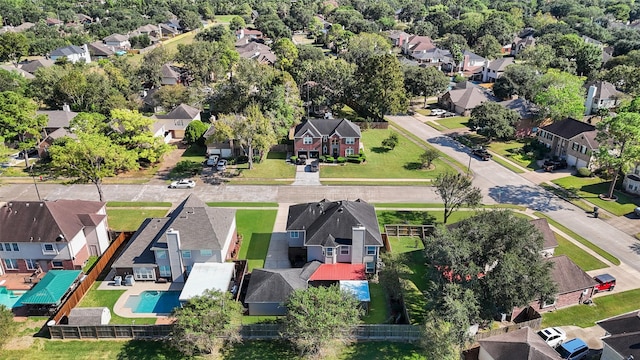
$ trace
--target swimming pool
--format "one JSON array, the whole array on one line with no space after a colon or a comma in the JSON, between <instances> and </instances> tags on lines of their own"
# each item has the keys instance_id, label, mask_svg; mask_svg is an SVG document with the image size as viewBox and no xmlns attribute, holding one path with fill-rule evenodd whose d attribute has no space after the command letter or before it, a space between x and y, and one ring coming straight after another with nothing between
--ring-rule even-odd
<instances>
[{"instance_id":1,"label":"swimming pool","mask_svg":"<svg viewBox=\"0 0 640 360\"><path fill-rule=\"evenodd\" d=\"M22 306L19 300L25 292L23 291L18 291L8 290L5 286L0 286L0 305L4 305L9 309Z\"/></svg>"},{"instance_id":2,"label":"swimming pool","mask_svg":"<svg viewBox=\"0 0 640 360\"><path fill-rule=\"evenodd\" d=\"M126 300L125 307L130 308L133 313L159 313L166 314L171 313L174 308L180 306L179 296L181 291L156 291L152 290L150 291L144 291L138 295L132 295Z\"/></svg>"}]
</instances>

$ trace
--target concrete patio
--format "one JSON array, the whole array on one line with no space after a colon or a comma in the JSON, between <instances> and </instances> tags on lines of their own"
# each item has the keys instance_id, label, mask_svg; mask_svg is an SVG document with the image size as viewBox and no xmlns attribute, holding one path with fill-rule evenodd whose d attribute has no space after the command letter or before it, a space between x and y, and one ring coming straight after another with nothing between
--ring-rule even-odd
<instances>
[{"instance_id":1,"label":"concrete patio","mask_svg":"<svg viewBox=\"0 0 640 360\"><path fill-rule=\"evenodd\" d=\"M97 290L125 290L125 291L114 304L113 311L116 315L127 318L148 318L152 317L165 318L170 314L150 313L133 313L131 308L126 308L126 302L131 295L139 295L144 291L148 291L152 290L159 291L181 291L185 283L158 283L150 281L136 281L133 286L114 286L112 281L104 281L98 286Z\"/></svg>"}]
</instances>

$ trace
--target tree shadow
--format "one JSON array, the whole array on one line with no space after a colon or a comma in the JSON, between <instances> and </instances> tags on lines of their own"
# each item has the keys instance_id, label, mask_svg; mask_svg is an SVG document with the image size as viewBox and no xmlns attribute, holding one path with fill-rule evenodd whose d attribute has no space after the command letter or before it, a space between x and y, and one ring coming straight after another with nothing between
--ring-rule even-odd
<instances>
[{"instance_id":1,"label":"tree shadow","mask_svg":"<svg viewBox=\"0 0 640 360\"><path fill-rule=\"evenodd\" d=\"M403 167L407 170L418 170L422 169L422 164L418 162L409 162L405 164L404 165Z\"/></svg>"},{"instance_id":2,"label":"tree shadow","mask_svg":"<svg viewBox=\"0 0 640 360\"><path fill-rule=\"evenodd\" d=\"M640 255L640 242L637 242L629 246L630 250L631 250L637 254Z\"/></svg>"},{"instance_id":3,"label":"tree shadow","mask_svg":"<svg viewBox=\"0 0 640 360\"><path fill-rule=\"evenodd\" d=\"M222 351L224 359L233 360L268 360L291 359L296 359L298 358L287 342L270 340L268 341L246 341L242 343L236 344L227 348Z\"/></svg>"},{"instance_id":4,"label":"tree shadow","mask_svg":"<svg viewBox=\"0 0 640 360\"><path fill-rule=\"evenodd\" d=\"M372 152L377 153L386 153L390 151L390 149L386 147L382 147L381 146L377 147L372 147L371 150Z\"/></svg>"},{"instance_id":5,"label":"tree shadow","mask_svg":"<svg viewBox=\"0 0 640 360\"><path fill-rule=\"evenodd\" d=\"M489 189L489 196L497 202L524 206L539 211L552 211L566 208L557 196L541 187L525 185L507 185L503 186L496 186Z\"/></svg>"},{"instance_id":6,"label":"tree shadow","mask_svg":"<svg viewBox=\"0 0 640 360\"><path fill-rule=\"evenodd\" d=\"M148 360L171 359L190 359L169 346L166 342L161 341L135 340L131 340L126 343L118 354L117 356L117 360Z\"/></svg>"},{"instance_id":7,"label":"tree shadow","mask_svg":"<svg viewBox=\"0 0 640 360\"><path fill-rule=\"evenodd\" d=\"M459 152L468 153L469 151L468 147L459 142L452 138L447 136L438 136L438 137L427 139L428 142L434 144L451 148Z\"/></svg>"},{"instance_id":8,"label":"tree shadow","mask_svg":"<svg viewBox=\"0 0 640 360\"><path fill-rule=\"evenodd\" d=\"M420 349L414 344L387 342L360 342L352 345L345 349L341 356L342 359L367 359L390 360L411 358L418 357L421 353Z\"/></svg>"}]
</instances>

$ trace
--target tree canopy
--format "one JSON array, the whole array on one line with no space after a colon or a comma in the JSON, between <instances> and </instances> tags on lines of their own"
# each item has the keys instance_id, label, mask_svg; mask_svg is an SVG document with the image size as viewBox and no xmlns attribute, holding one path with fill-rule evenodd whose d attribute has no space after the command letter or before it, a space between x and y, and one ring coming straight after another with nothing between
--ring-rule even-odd
<instances>
[{"instance_id":1,"label":"tree canopy","mask_svg":"<svg viewBox=\"0 0 640 360\"><path fill-rule=\"evenodd\" d=\"M440 196L444 204L444 223L446 224L449 217L455 210L463 205L474 207L481 204L482 196L479 188L472 186L472 179L464 174L449 172L451 173L443 173L437 176L433 183L435 188L436 193Z\"/></svg>"},{"instance_id":2,"label":"tree canopy","mask_svg":"<svg viewBox=\"0 0 640 360\"><path fill-rule=\"evenodd\" d=\"M469 121L469 126L477 129L477 133L486 137L491 141L494 139L507 140L512 138L515 134L515 126L520 119L520 115L515 111L508 109L497 103L493 102L485 102L471 110L471 117Z\"/></svg>"}]
</instances>

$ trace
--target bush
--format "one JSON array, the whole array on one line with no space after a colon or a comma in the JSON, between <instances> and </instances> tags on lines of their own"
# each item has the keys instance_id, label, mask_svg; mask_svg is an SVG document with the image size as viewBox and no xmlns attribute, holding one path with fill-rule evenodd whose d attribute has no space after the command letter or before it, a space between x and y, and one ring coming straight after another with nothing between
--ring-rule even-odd
<instances>
[{"instance_id":1,"label":"bush","mask_svg":"<svg viewBox=\"0 0 640 360\"><path fill-rule=\"evenodd\" d=\"M238 156L236 159L236 163L239 164L243 164L248 163L248 156L242 155L243 156ZM255 163L255 160L254 161Z\"/></svg>"},{"instance_id":2,"label":"bush","mask_svg":"<svg viewBox=\"0 0 640 360\"><path fill-rule=\"evenodd\" d=\"M203 168L202 163L192 161L188 160L185 160L178 162L171 172L174 177L182 177L200 174Z\"/></svg>"},{"instance_id":3,"label":"bush","mask_svg":"<svg viewBox=\"0 0 640 360\"><path fill-rule=\"evenodd\" d=\"M338 157L337 160L338 163L344 163L348 160L344 157Z\"/></svg>"},{"instance_id":4,"label":"bush","mask_svg":"<svg viewBox=\"0 0 640 360\"><path fill-rule=\"evenodd\" d=\"M359 157L349 157L348 156L347 161L351 163L355 163L359 164L363 162L363 159Z\"/></svg>"},{"instance_id":5,"label":"bush","mask_svg":"<svg viewBox=\"0 0 640 360\"><path fill-rule=\"evenodd\" d=\"M322 162L326 162L326 157L325 155L322 155L319 157L319 161Z\"/></svg>"},{"instance_id":6,"label":"bush","mask_svg":"<svg viewBox=\"0 0 640 360\"><path fill-rule=\"evenodd\" d=\"M536 160L540 160L545 158L546 154L550 151L546 146L546 145L540 142L536 139L525 145L523 147L521 150L524 154L532 153L532 155Z\"/></svg>"},{"instance_id":7,"label":"bush","mask_svg":"<svg viewBox=\"0 0 640 360\"><path fill-rule=\"evenodd\" d=\"M335 161L334 157L330 156L327 156L326 158L326 162L329 163L333 163Z\"/></svg>"},{"instance_id":8,"label":"bush","mask_svg":"<svg viewBox=\"0 0 640 360\"><path fill-rule=\"evenodd\" d=\"M591 172L588 168L584 167L581 167L577 169L577 173L579 177L590 177L592 173Z\"/></svg>"},{"instance_id":9,"label":"bush","mask_svg":"<svg viewBox=\"0 0 640 360\"><path fill-rule=\"evenodd\" d=\"M294 156L296 155L290 157L290 162L292 163L296 163L298 158L298 156Z\"/></svg>"},{"instance_id":10,"label":"bush","mask_svg":"<svg viewBox=\"0 0 640 360\"><path fill-rule=\"evenodd\" d=\"M253 163L260 163L262 159L259 155L254 155L253 158ZM248 162L248 159L247 160Z\"/></svg>"}]
</instances>

